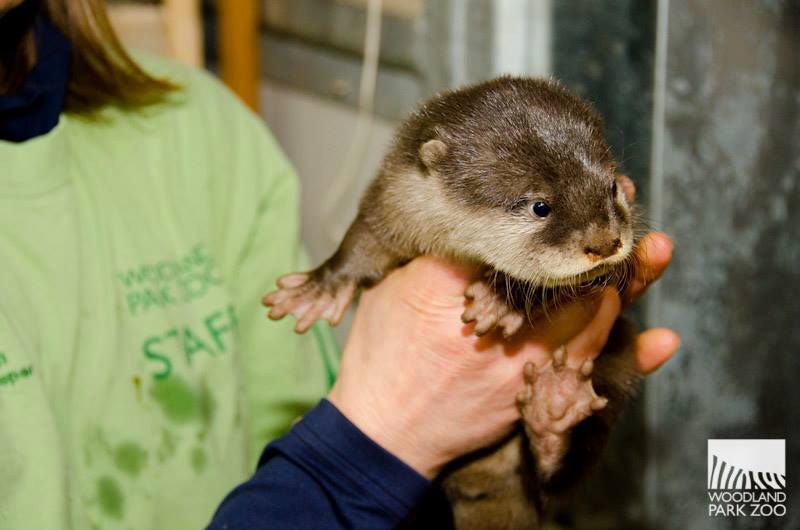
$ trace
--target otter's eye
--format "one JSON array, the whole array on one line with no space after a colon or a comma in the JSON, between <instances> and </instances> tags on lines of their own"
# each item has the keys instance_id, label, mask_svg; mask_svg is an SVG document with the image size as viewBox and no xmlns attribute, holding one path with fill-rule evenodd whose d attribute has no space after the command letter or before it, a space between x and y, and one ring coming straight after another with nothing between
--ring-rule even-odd
<instances>
[{"instance_id":1,"label":"otter's eye","mask_svg":"<svg viewBox=\"0 0 800 530\"><path fill-rule=\"evenodd\" d=\"M617 189L617 184L618 183L614 182L611 189L611 194L612 198L615 198L617 195L618 187Z\"/></svg>"},{"instance_id":2,"label":"otter's eye","mask_svg":"<svg viewBox=\"0 0 800 530\"><path fill-rule=\"evenodd\" d=\"M551 210L550 206L546 203L542 201L535 201L531 206L531 210L534 215L541 218L544 218L548 216Z\"/></svg>"}]
</instances>

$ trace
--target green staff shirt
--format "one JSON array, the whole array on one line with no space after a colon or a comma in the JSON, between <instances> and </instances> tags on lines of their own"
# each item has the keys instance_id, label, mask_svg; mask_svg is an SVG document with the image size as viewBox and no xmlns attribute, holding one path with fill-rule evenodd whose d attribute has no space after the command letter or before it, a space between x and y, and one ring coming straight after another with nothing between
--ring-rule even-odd
<instances>
[{"instance_id":1,"label":"green staff shirt","mask_svg":"<svg viewBox=\"0 0 800 530\"><path fill-rule=\"evenodd\" d=\"M328 329L317 328L303 336L294 335L291 322L268 322L258 301L280 274L304 267L298 240L298 184L294 173L261 122L206 74L147 57L142 60L146 68L183 86L167 103L138 110L107 108L92 120L65 114L51 133L17 145L0 141L0 529L55 529L194 530L204 527L227 492L251 473L264 443L280 434L322 396L332 381L336 361L335 346Z\"/></svg>"}]
</instances>

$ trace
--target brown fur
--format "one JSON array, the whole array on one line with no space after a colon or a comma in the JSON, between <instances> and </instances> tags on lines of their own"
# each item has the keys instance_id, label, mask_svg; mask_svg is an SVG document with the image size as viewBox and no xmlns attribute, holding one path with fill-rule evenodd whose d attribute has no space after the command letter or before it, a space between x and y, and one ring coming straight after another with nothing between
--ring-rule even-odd
<instances>
[{"instance_id":1,"label":"brown fur","mask_svg":"<svg viewBox=\"0 0 800 530\"><path fill-rule=\"evenodd\" d=\"M272 319L295 314L299 333L321 318L337 324L357 289L372 286L395 268L420 255L433 254L481 266L486 274L466 292L472 303L462 318L476 323L477 334L500 328L508 336L518 330L521 314L531 321L553 304L608 283L624 284L635 240L633 207L616 184L616 168L604 139L601 120L588 104L553 81L505 77L435 96L401 125L378 173L362 199L359 212L333 257L309 273L287 275L279 281L280 289L264 297ZM637 385L630 327L620 320L596 365L560 373L560 365L530 368L527 401L519 405L528 425L505 442L454 462L438 481L452 510L451 516L459 530L539 527L546 499L569 490L597 457L613 421ZM408 523L413 528L441 527L427 504ZM566 416L549 414L556 395L566 396L571 412ZM532 206L545 201L551 212L542 218Z\"/></svg>"}]
</instances>

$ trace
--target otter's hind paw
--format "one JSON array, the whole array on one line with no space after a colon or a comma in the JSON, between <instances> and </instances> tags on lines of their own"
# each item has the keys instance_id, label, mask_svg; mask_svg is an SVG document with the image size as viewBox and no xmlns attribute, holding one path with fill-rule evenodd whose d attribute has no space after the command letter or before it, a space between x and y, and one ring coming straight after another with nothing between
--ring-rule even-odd
<instances>
[{"instance_id":1,"label":"otter's hind paw","mask_svg":"<svg viewBox=\"0 0 800 530\"><path fill-rule=\"evenodd\" d=\"M549 477L558 470L560 462L569 447L569 437L571 429L594 412L606 407L608 400L604 397L599 397L595 392L591 382L591 376L594 366L592 359L585 359L578 369L568 366L566 349L562 346L553 355L552 361L538 369L531 361L525 365L524 376L526 383L526 390L516 397L532 450L537 458L537 467L542 477Z\"/></svg>"},{"instance_id":2,"label":"otter's hind paw","mask_svg":"<svg viewBox=\"0 0 800 530\"><path fill-rule=\"evenodd\" d=\"M509 306L504 296L498 293L486 282L480 280L469 285L465 292L465 297L471 301L470 305L466 308L462 315L462 321L466 323L475 322L475 334L481 336L496 328L501 328L503 335L507 338L517 332L525 321L526 317Z\"/></svg>"},{"instance_id":3,"label":"otter's hind paw","mask_svg":"<svg viewBox=\"0 0 800 530\"><path fill-rule=\"evenodd\" d=\"M355 283L344 283L334 287L314 279L313 274L303 273L293 273L282 276L277 282L279 289L264 296L262 300L263 305L271 308L268 317L274 320L278 320L289 314L293 315L297 320L295 327L295 332L302 333L309 329L314 322L321 319L328 321L332 326L339 323L351 302L356 290Z\"/></svg>"}]
</instances>

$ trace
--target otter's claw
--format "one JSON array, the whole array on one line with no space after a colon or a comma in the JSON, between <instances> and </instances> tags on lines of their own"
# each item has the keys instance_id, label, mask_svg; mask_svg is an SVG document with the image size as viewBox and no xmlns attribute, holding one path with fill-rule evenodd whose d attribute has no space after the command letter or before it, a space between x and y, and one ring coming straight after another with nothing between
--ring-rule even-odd
<instances>
[{"instance_id":1,"label":"otter's claw","mask_svg":"<svg viewBox=\"0 0 800 530\"><path fill-rule=\"evenodd\" d=\"M593 413L603 409L608 403L607 398L598 396L592 387L591 378L595 363L590 359L585 359L577 369L568 366L566 349L562 346L553 355L553 360L539 369L531 362L525 364L523 373L527 388L517 396L517 402L528 436L531 447L537 457L537 466L540 474L547 478L556 471L569 446L569 435L572 428Z\"/></svg>"},{"instance_id":2,"label":"otter's claw","mask_svg":"<svg viewBox=\"0 0 800 530\"><path fill-rule=\"evenodd\" d=\"M271 308L268 314L269 319L278 320L291 313L297 320L295 327L296 332L303 333L316 321L321 319L327 321L332 325L338 324L341 320L355 293L356 287L353 283L346 283L334 288L324 285L305 273L293 273L280 277L277 282L279 289L266 295L262 299L262 304Z\"/></svg>"},{"instance_id":3,"label":"otter's claw","mask_svg":"<svg viewBox=\"0 0 800 530\"><path fill-rule=\"evenodd\" d=\"M464 296L472 302L462 314L462 321L466 323L475 322L475 334L481 336L496 328L502 329L503 335L507 338L517 332L525 321L524 316L508 306L505 299L493 290L491 286L483 281L478 281L468 286Z\"/></svg>"}]
</instances>

